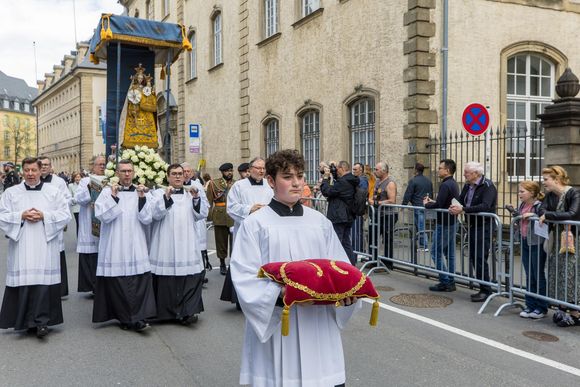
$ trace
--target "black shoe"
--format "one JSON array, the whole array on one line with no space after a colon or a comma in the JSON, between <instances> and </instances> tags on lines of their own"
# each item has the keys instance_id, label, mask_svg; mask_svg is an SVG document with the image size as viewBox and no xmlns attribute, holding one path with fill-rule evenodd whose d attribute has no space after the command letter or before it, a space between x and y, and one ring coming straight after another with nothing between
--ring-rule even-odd
<instances>
[{"instance_id":1,"label":"black shoe","mask_svg":"<svg viewBox=\"0 0 580 387\"><path fill-rule=\"evenodd\" d=\"M454 283L446 284L442 283L438 283L438 284L428 287L430 291L441 292L451 292L456 290L456 287Z\"/></svg>"},{"instance_id":2,"label":"black shoe","mask_svg":"<svg viewBox=\"0 0 580 387\"><path fill-rule=\"evenodd\" d=\"M471 301L474 302L484 302L490 295L489 293L485 292L479 292L479 293L472 295L471 296Z\"/></svg>"},{"instance_id":3,"label":"black shoe","mask_svg":"<svg viewBox=\"0 0 580 387\"><path fill-rule=\"evenodd\" d=\"M227 267L224 265L220 265L220 274L225 276L227 273Z\"/></svg>"},{"instance_id":4,"label":"black shoe","mask_svg":"<svg viewBox=\"0 0 580 387\"><path fill-rule=\"evenodd\" d=\"M39 326L38 328L37 326L37 330L36 334L37 338L42 338L48 335L49 331L47 326Z\"/></svg>"},{"instance_id":5,"label":"black shoe","mask_svg":"<svg viewBox=\"0 0 580 387\"><path fill-rule=\"evenodd\" d=\"M124 323L120 323L119 326L121 330L128 330L130 328L130 324Z\"/></svg>"},{"instance_id":6,"label":"black shoe","mask_svg":"<svg viewBox=\"0 0 580 387\"><path fill-rule=\"evenodd\" d=\"M202 282L203 284L207 284L208 282L208 278L204 278Z\"/></svg>"},{"instance_id":7,"label":"black shoe","mask_svg":"<svg viewBox=\"0 0 580 387\"><path fill-rule=\"evenodd\" d=\"M147 323L143 321L139 321L134 324L133 329L137 332L142 332L150 328L150 325Z\"/></svg>"},{"instance_id":8,"label":"black shoe","mask_svg":"<svg viewBox=\"0 0 580 387\"><path fill-rule=\"evenodd\" d=\"M186 316L180 321L182 325L187 326L188 326L197 322L198 320L198 316L196 315L192 315L190 316Z\"/></svg>"}]
</instances>

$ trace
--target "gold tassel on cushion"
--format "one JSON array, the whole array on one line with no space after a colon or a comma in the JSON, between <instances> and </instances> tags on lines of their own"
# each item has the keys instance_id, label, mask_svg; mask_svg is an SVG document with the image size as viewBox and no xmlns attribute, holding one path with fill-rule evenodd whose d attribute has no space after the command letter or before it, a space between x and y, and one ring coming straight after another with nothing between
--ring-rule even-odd
<instances>
[{"instance_id":1,"label":"gold tassel on cushion","mask_svg":"<svg viewBox=\"0 0 580 387\"><path fill-rule=\"evenodd\" d=\"M282 312L282 326L281 330L282 336L288 336L289 334L289 307L285 306Z\"/></svg>"},{"instance_id":2,"label":"gold tassel on cushion","mask_svg":"<svg viewBox=\"0 0 580 387\"><path fill-rule=\"evenodd\" d=\"M182 37L182 48L187 50L190 51L192 50L192 46L186 35L185 28L185 26L181 24L178 25L181 27Z\"/></svg>"},{"instance_id":3,"label":"gold tassel on cushion","mask_svg":"<svg viewBox=\"0 0 580 387\"><path fill-rule=\"evenodd\" d=\"M101 23L101 27L100 36L101 40L109 40L113 38L113 35L112 30L110 26L110 18L111 14L103 14L102 16ZM105 18L107 22L107 27L105 30Z\"/></svg>"},{"instance_id":4,"label":"gold tassel on cushion","mask_svg":"<svg viewBox=\"0 0 580 387\"><path fill-rule=\"evenodd\" d=\"M376 301L373 303L371 315L369 323L372 326L376 326L378 322L379 307L379 303L380 302Z\"/></svg>"}]
</instances>

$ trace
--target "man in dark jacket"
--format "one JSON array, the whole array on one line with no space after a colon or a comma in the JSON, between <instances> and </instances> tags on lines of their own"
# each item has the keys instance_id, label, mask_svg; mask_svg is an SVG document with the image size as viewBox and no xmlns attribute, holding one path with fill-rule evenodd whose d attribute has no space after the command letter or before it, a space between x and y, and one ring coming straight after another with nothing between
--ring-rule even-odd
<instances>
[{"instance_id":1,"label":"man in dark jacket","mask_svg":"<svg viewBox=\"0 0 580 387\"><path fill-rule=\"evenodd\" d=\"M423 174L425 168L423 164L419 163L415 163L415 175L409 182L403 198L402 204L406 205L410 202L412 206L423 207L423 199L427 196L433 198L433 183L426 177ZM427 242L424 234L425 226L425 212L422 210L414 210L414 219L415 227L418 237L418 243L420 249L427 249Z\"/></svg>"},{"instance_id":2,"label":"man in dark jacket","mask_svg":"<svg viewBox=\"0 0 580 387\"><path fill-rule=\"evenodd\" d=\"M350 164L346 161L340 161L336 168L337 178L332 186L330 183L330 177L331 173L330 168L325 167L320 189L322 193L328 200L327 218L332 222L335 231L352 264L356 264L356 258L353 254L351 240L351 230L354 217L352 210L355 192L356 188L359 184L359 178L353 175L350 171Z\"/></svg>"},{"instance_id":3,"label":"man in dark jacket","mask_svg":"<svg viewBox=\"0 0 580 387\"><path fill-rule=\"evenodd\" d=\"M4 166L5 178L3 183L4 185L4 191L5 191L9 188L20 183L20 179L17 173L14 169L15 167L14 163L10 162L8 162L4 164Z\"/></svg>"},{"instance_id":4,"label":"man in dark jacket","mask_svg":"<svg viewBox=\"0 0 580 387\"><path fill-rule=\"evenodd\" d=\"M491 218L477 216L476 213L495 213L497 204L497 190L492 181L488 179L483 175L484 169L480 163L472 161L467 163L464 168L464 172L465 184L458 200L460 204L451 205L449 210L452 215L466 214L466 220L468 229L470 265L475 269L477 279L490 283L488 258L494 224ZM471 295L472 302L481 302L485 301L492 291L489 284L480 284L480 289L479 293Z\"/></svg>"},{"instance_id":5,"label":"man in dark jacket","mask_svg":"<svg viewBox=\"0 0 580 387\"><path fill-rule=\"evenodd\" d=\"M437 219L435 231L432 242L431 255L437 270L455 273L455 249L456 217L444 212L437 212ZM438 169L438 176L442 181L435 201L426 195L423 202L426 209L448 209L451 205L453 199L459 198L459 191L457 183L453 177L456 170L456 163L450 159L445 159L440 162ZM450 292L456 290L454 278L445 274L439 274L439 283L428 288L432 291L441 291ZM448 263L446 268L444 258L444 254L447 258Z\"/></svg>"}]
</instances>

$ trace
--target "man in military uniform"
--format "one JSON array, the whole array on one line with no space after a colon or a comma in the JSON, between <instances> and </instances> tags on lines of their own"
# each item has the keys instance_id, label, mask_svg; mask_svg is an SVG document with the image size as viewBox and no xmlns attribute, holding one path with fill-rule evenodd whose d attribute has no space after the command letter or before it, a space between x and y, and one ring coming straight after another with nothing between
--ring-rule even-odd
<instances>
[{"instance_id":1,"label":"man in military uniform","mask_svg":"<svg viewBox=\"0 0 580 387\"><path fill-rule=\"evenodd\" d=\"M5 176L3 184L4 184L4 191L5 191L9 188L20 183L20 179L17 173L14 169L15 167L14 163L10 162L8 162L4 164L4 168Z\"/></svg>"},{"instance_id":2,"label":"man in military uniform","mask_svg":"<svg viewBox=\"0 0 580 387\"><path fill-rule=\"evenodd\" d=\"M220 275L226 275L227 269L225 262L228 252L228 242L231 244L230 228L234 226L234 221L227 213L227 196L230 189L234 182L233 177L233 165L230 163L224 163L218 168L222 174L221 178L211 180L207 190L207 197L210 207L209 219L213 221L217 255L220 261Z\"/></svg>"}]
</instances>

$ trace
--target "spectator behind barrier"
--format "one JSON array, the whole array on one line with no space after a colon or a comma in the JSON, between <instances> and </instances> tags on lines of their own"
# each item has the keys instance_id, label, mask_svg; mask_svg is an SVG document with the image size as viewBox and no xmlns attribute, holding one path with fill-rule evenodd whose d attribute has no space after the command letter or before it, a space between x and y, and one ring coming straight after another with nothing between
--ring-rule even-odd
<instances>
[{"instance_id":1,"label":"spectator behind barrier","mask_svg":"<svg viewBox=\"0 0 580 387\"><path fill-rule=\"evenodd\" d=\"M527 291L541 295L546 295L546 283L545 272L546 254L543 248L544 238L535 234L536 221L530 221L529 218L533 216L540 216L542 201L544 195L540 192L541 188L539 182L529 181L524 181L519 184L518 195L521 203L516 211L510 204L505 207L514 215L523 217L516 225L516 232L519 236L521 249L521 258L527 278ZM526 308L520 313L520 317L525 318L539 319L546 316L548 309L548 303L543 300L527 294L525 296Z\"/></svg>"},{"instance_id":2,"label":"spectator behind barrier","mask_svg":"<svg viewBox=\"0 0 580 387\"><path fill-rule=\"evenodd\" d=\"M409 180L408 185L403 198L402 205L407 205L409 202L412 206L423 207L423 200L426 196L433 197L433 183L426 177L423 174L425 168L423 164L419 163L415 163L415 174L413 178ZM418 244L420 249L427 250L427 241L424 233L425 227L425 212L422 210L414 210L414 220L415 230L418 234Z\"/></svg>"},{"instance_id":3,"label":"spectator behind barrier","mask_svg":"<svg viewBox=\"0 0 580 387\"><path fill-rule=\"evenodd\" d=\"M574 304L579 304L576 296L580 290L576 275L577 265L577 259L575 254L569 250L561 249L562 243L554 243L555 239L564 238L564 242L568 238L567 234L571 233L573 239L577 238L578 234L576 226L571 228L551 225L550 242L545 244L546 249L549 256L548 263L547 289L548 297L557 299ZM542 224L545 220L562 221L572 220L576 221L580 220L580 192L569 185L570 181L566 170L559 166L553 166L542 170L544 188L547 193L541 208L542 215L539 220ZM560 306L558 311L553 316L553 322L562 327L580 325L580 312L574 310L567 313L566 307Z\"/></svg>"},{"instance_id":4,"label":"spectator behind barrier","mask_svg":"<svg viewBox=\"0 0 580 387\"><path fill-rule=\"evenodd\" d=\"M464 169L464 173L465 183L459 198L459 204L452 205L449 209L451 214L458 215L463 213L467 214L466 219L468 228L469 244L469 252L470 264L475 270L476 278L486 282L490 281L488 258L493 230L493 224L491 218L486 218L474 216L469 216L469 214L485 213L495 213L497 202L497 190L492 181L485 178L483 165L478 162L472 161L465 164ZM480 284L480 291L476 294L471 295L472 302L481 302L485 301L492 291L490 286L485 284Z\"/></svg>"},{"instance_id":5,"label":"spectator behind barrier","mask_svg":"<svg viewBox=\"0 0 580 387\"><path fill-rule=\"evenodd\" d=\"M431 256L436 266L437 270L446 271L450 273L455 273L455 249L456 217L444 212L437 212L437 221L432 243ZM440 162L438 169L438 177L442 180L436 200L431 199L428 195L424 197L423 202L426 208L431 209L447 209L451 206L453 199L459 198L459 189L457 183L453 177L456 171L456 164L454 160L449 159L445 159ZM439 291L450 292L456 290L454 277L444 274L439 274L439 283L428 288L432 291ZM447 256L448 264L446 269L443 255Z\"/></svg>"},{"instance_id":6,"label":"spectator behind barrier","mask_svg":"<svg viewBox=\"0 0 580 387\"><path fill-rule=\"evenodd\" d=\"M332 186L330 180L333 163L328 167L324 167L324 173L320 188L321 192L328 199L327 217L331 222L351 263L356 265L356 258L353 254L351 240L351 230L354 217L351 209L353 205L355 190L359 183L359 178L353 175L350 171L350 164L346 161L340 161L336 167L336 179Z\"/></svg>"}]
</instances>

